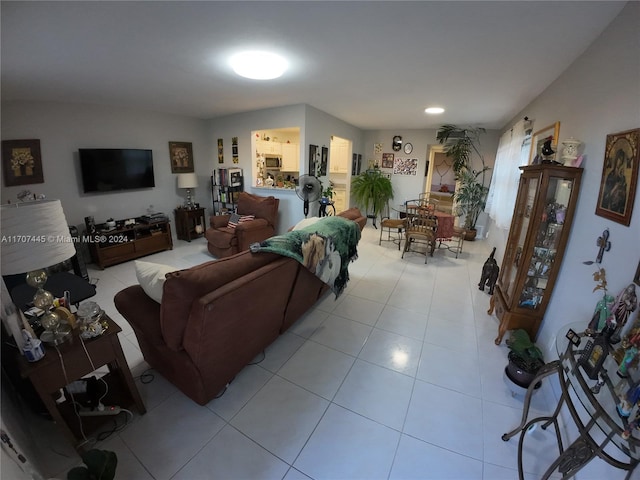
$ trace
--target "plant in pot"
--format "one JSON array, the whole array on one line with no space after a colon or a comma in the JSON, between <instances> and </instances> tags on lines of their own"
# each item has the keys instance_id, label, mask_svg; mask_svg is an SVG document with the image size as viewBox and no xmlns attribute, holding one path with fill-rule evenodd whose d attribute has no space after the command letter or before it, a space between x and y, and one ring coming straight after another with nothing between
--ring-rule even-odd
<instances>
[{"instance_id":1,"label":"plant in pot","mask_svg":"<svg viewBox=\"0 0 640 480\"><path fill-rule=\"evenodd\" d=\"M85 465L72 468L67 474L67 480L113 480L115 476L117 464L117 456L115 452L105 450L91 449L82 454L81 457Z\"/></svg>"},{"instance_id":2,"label":"plant in pot","mask_svg":"<svg viewBox=\"0 0 640 480\"><path fill-rule=\"evenodd\" d=\"M448 124L442 126L438 129L436 137L439 143L443 145L443 152L453 160L453 170L458 184L454 196L454 201L456 205L456 214L464 217L464 227L467 232L466 240L474 240L476 235L476 225L480 213L484 210L489 189L485 184L486 172L490 169L485 163L484 157L480 150L480 136L487 131L483 128L462 127ZM475 157L479 158L482 168L478 170L473 168L473 161Z\"/></svg>"},{"instance_id":3,"label":"plant in pot","mask_svg":"<svg viewBox=\"0 0 640 480\"><path fill-rule=\"evenodd\" d=\"M505 341L510 350L508 357L509 362L505 370L507 377L514 383L520 387L527 389L536 376L539 371L545 364L542 352L531 340L527 332L523 329L518 329L512 331L509 339ZM539 387L538 383L535 388Z\"/></svg>"},{"instance_id":4,"label":"plant in pot","mask_svg":"<svg viewBox=\"0 0 640 480\"><path fill-rule=\"evenodd\" d=\"M373 218L375 227L375 220L394 196L393 186L390 179L383 174L378 168L369 169L352 179L351 188L351 193L358 204L365 209L368 218Z\"/></svg>"}]
</instances>

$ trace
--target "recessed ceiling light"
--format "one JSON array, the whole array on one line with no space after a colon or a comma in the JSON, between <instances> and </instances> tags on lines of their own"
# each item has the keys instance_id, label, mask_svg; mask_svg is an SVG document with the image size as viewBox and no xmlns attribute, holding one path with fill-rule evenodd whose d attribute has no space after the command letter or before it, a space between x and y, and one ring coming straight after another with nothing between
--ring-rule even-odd
<instances>
[{"instance_id":1,"label":"recessed ceiling light","mask_svg":"<svg viewBox=\"0 0 640 480\"><path fill-rule=\"evenodd\" d=\"M283 57L269 52L261 51L248 51L231 56L230 63L236 74L246 78L260 80L268 80L277 78L283 75L288 66L288 62Z\"/></svg>"},{"instance_id":2,"label":"recessed ceiling light","mask_svg":"<svg viewBox=\"0 0 640 480\"><path fill-rule=\"evenodd\" d=\"M445 111L443 108L439 107L430 107L425 109L425 113L430 114L440 114L444 112Z\"/></svg>"}]
</instances>

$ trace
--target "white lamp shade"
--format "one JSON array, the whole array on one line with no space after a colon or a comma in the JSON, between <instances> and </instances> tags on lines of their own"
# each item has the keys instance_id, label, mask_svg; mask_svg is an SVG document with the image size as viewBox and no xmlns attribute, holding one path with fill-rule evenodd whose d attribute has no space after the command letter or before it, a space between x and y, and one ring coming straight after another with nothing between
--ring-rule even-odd
<instances>
[{"instance_id":1,"label":"white lamp shade","mask_svg":"<svg viewBox=\"0 0 640 480\"><path fill-rule=\"evenodd\" d=\"M2 205L1 210L1 221L0 228L2 237L0 270L3 276L23 273L55 265L74 256L76 252L60 200L46 200L30 202Z\"/></svg>"},{"instance_id":2,"label":"white lamp shade","mask_svg":"<svg viewBox=\"0 0 640 480\"><path fill-rule=\"evenodd\" d=\"M195 188L198 186L198 182L197 177L195 173L185 173L178 175L178 188Z\"/></svg>"}]
</instances>

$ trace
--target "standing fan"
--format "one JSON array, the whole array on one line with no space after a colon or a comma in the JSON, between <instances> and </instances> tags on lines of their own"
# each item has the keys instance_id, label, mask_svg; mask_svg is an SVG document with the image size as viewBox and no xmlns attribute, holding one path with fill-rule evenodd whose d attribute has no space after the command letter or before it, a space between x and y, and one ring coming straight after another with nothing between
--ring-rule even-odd
<instances>
[{"instance_id":1,"label":"standing fan","mask_svg":"<svg viewBox=\"0 0 640 480\"><path fill-rule=\"evenodd\" d=\"M314 176L305 174L300 176L296 190L297 195L304 201L304 213L306 219L309 211L309 203L320 199L322 191L322 186L319 180Z\"/></svg>"}]
</instances>

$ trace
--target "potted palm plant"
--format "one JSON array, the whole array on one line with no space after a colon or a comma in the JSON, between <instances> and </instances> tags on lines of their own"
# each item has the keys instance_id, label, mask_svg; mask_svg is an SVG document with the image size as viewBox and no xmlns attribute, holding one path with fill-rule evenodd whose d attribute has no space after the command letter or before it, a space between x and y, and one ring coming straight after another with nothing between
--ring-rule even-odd
<instances>
[{"instance_id":1,"label":"potted palm plant","mask_svg":"<svg viewBox=\"0 0 640 480\"><path fill-rule=\"evenodd\" d=\"M393 186L390 179L385 176L379 169L369 169L352 179L351 188L351 192L358 205L364 208L368 218L373 218L375 226L375 220L389 202L394 196Z\"/></svg>"},{"instance_id":2,"label":"potted palm plant","mask_svg":"<svg viewBox=\"0 0 640 480\"><path fill-rule=\"evenodd\" d=\"M476 235L476 225L480 213L484 210L489 189L485 184L486 172L490 169L485 163L484 157L480 150L480 136L487 131L483 128L461 127L449 124L441 126L438 130L436 137L440 144L444 145L443 152L453 160L453 168L458 186L453 197L456 205L456 214L464 217L464 226L467 233L466 240L474 240ZM472 167L472 161L474 157L480 158L482 169L477 170Z\"/></svg>"}]
</instances>

